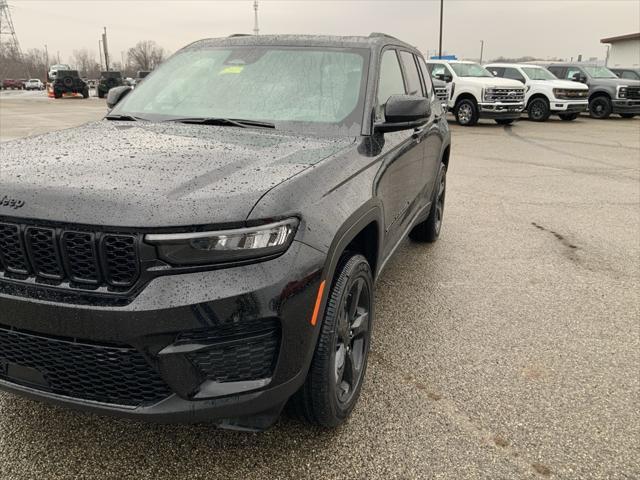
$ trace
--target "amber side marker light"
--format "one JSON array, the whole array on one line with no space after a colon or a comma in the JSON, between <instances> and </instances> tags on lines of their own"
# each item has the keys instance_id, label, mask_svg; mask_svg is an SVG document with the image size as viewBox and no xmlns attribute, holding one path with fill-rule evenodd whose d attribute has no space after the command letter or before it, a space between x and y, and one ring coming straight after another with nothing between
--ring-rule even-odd
<instances>
[{"instance_id":1,"label":"amber side marker light","mask_svg":"<svg viewBox=\"0 0 640 480\"><path fill-rule=\"evenodd\" d=\"M320 284L315 305L313 313L311 320L311 325L314 326L317 324L317 319L321 304L326 281L324 279Z\"/></svg>"}]
</instances>

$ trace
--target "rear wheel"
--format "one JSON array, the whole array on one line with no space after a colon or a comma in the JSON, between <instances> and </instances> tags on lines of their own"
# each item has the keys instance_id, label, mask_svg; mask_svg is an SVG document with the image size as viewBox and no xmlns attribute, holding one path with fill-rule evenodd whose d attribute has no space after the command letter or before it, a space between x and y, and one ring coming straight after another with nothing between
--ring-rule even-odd
<instances>
[{"instance_id":1,"label":"rear wheel","mask_svg":"<svg viewBox=\"0 0 640 480\"><path fill-rule=\"evenodd\" d=\"M85 87L83 90L82 94L85 99L89 98L89 91L88 87Z\"/></svg>"},{"instance_id":2,"label":"rear wheel","mask_svg":"<svg viewBox=\"0 0 640 480\"><path fill-rule=\"evenodd\" d=\"M500 125L510 125L515 121L512 119L495 119L495 122Z\"/></svg>"},{"instance_id":3,"label":"rear wheel","mask_svg":"<svg viewBox=\"0 0 640 480\"><path fill-rule=\"evenodd\" d=\"M446 166L441 162L436 191L434 197L430 213L426 220L415 226L409 234L410 238L415 241L432 243L438 239L441 229L444 211L446 188Z\"/></svg>"},{"instance_id":4,"label":"rear wheel","mask_svg":"<svg viewBox=\"0 0 640 480\"><path fill-rule=\"evenodd\" d=\"M612 112L612 106L611 101L608 97L600 95L596 97L589 102L589 108L590 114L592 118L601 119L608 119Z\"/></svg>"},{"instance_id":5,"label":"rear wheel","mask_svg":"<svg viewBox=\"0 0 640 480\"><path fill-rule=\"evenodd\" d=\"M318 342L305 383L292 399L292 407L297 414L310 423L326 427L337 427L347 419L358 400L366 370L373 320L373 280L370 267L365 257L359 254L345 253L335 275L329 295Z\"/></svg>"},{"instance_id":6,"label":"rear wheel","mask_svg":"<svg viewBox=\"0 0 640 480\"><path fill-rule=\"evenodd\" d=\"M578 118L578 113L560 113L559 116L560 119L564 121L572 121Z\"/></svg>"},{"instance_id":7,"label":"rear wheel","mask_svg":"<svg viewBox=\"0 0 640 480\"><path fill-rule=\"evenodd\" d=\"M63 95L61 91L59 90L54 90L54 98L58 99L62 98Z\"/></svg>"},{"instance_id":8,"label":"rear wheel","mask_svg":"<svg viewBox=\"0 0 640 480\"><path fill-rule=\"evenodd\" d=\"M541 122L548 120L550 113L550 109L549 102L544 98L540 97L536 97L530 101L527 109L529 119L534 121Z\"/></svg>"},{"instance_id":9,"label":"rear wheel","mask_svg":"<svg viewBox=\"0 0 640 480\"><path fill-rule=\"evenodd\" d=\"M105 95L104 94L102 90L98 89L98 97L100 98L104 98Z\"/></svg>"},{"instance_id":10,"label":"rear wheel","mask_svg":"<svg viewBox=\"0 0 640 480\"><path fill-rule=\"evenodd\" d=\"M462 99L455 105L454 110L454 114L456 118L457 123L462 126L472 126L477 124L479 116L478 115L478 110L476 104L472 100L468 99Z\"/></svg>"},{"instance_id":11,"label":"rear wheel","mask_svg":"<svg viewBox=\"0 0 640 480\"><path fill-rule=\"evenodd\" d=\"M637 115L636 114L626 113L620 113L619 115L623 118L627 119L632 118L633 118Z\"/></svg>"}]
</instances>

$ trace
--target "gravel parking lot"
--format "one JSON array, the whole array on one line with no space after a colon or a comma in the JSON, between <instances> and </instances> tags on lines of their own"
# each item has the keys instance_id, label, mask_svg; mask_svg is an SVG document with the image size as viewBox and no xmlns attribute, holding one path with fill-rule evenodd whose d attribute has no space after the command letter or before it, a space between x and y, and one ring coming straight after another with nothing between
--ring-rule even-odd
<instances>
[{"instance_id":1,"label":"gravel parking lot","mask_svg":"<svg viewBox=\"0 0 640 480\"><path fill-rule=\"evenodd\" d=\"M486 121L473 128L453 127L453 146L444 227L439 243L428 246L405 242L379 281L376 299L377 321L368 376L359 405L349 423L337 431L312 430L285 416L275 428L261 435L220 431L210 426L151 425L76 413L0 392L0 479L62 478L236 478L249 479L280 478L439 478L456 479L597 478L640 479L640 422L638 415L640 392L640 119L596 121L583 116L572 123L553 119L542 124L524 120L507 128ZM100 117L106 111L102 100L48 100L40 93L0 93L0 141L72 126Z\"/></svg>"}]
</instances>

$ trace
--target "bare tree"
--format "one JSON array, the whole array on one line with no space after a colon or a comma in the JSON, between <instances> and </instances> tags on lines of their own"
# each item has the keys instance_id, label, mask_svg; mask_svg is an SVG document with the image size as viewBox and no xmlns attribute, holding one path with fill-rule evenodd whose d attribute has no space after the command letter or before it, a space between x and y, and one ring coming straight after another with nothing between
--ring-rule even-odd
<instances>
[{"instance_id":1,"label":"bare tree","mask_svg":"<svg viewBox=\"0 0 640 480\"><path fill-rule=\"evenodd\" d=\"M71 62L79 72L81 76L97 77L100 68L94 53L85 48L86 49L74 50L72 55Z\"/></svg>"},{"instance_id":2,"label":"bare tree","mask_svg":"<svg viewBox=\"0 0 640 480\"><path fill-rule=\"evenodd\" d=\"M162 62L165 58L165 52L163 48L158 45L155 41L150 40L146 40L137 43L135 46L129 49L127 54L128 64L132 66L136 70L152 70Z\"/></svg>"}]
</instances>

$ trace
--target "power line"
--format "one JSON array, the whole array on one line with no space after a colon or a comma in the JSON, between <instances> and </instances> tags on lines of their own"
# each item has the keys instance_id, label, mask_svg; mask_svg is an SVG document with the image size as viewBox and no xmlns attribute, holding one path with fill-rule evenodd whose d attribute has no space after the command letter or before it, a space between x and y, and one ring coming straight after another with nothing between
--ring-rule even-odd
<instances>
[{"instance_id":1,"label":"power line","mask_svg":"<svg viewBox=\"0 0 640 480\"><path fill-rule=\"evenodd\" d=\"M254 0L254 6L253 4L254 12L254 35L259 35L258 13L258 0Z\"/></svg>"},{"instance_id":2,"label":"power line","mask_svg":"<svg viewBox=\"0 0 640 480\"><path fill-rule=\"evenodd\" d=\"M6 0L0 0L0 54L5 54L5 50L11 55L15 56L22 60L22 53L12 20L9 6Z\"/></svg>"}]
</instances>

